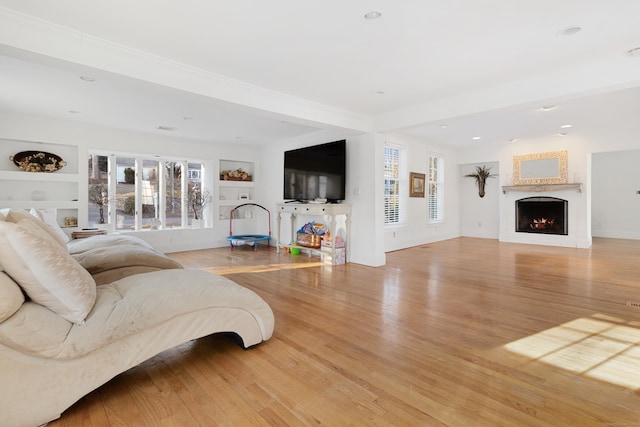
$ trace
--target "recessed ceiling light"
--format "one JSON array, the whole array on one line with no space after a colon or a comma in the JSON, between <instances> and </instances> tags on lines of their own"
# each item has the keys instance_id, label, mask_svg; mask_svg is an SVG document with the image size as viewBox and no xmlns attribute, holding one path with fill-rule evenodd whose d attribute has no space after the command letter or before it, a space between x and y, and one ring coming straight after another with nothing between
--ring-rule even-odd
<instances>
[{"instance_id":1,"label":"recessed ceiling light","mask_svg":"<svg viewBox=\"0 0 640 427\"><path fill-rule=\"evenodd\" d=\"M640 57L640 47L636 47L638 48L629 49L631 50L627 51L627 54L632 57Z\"/></svg>"},{"instance_id":2,"label":"recessed ceiling light","mask_svg":"<svg viewBox=\"0 0 640 427\"><path fill-rule=\"evenodd\" d=\"M87 75L82 75L81 74L80 79L87 82L94 82L95 80L96 79L92 77Z\"/></svg>"},{"instance_id":3,"label":"recessed ceiling light","mask_svg":"<svg viewBox=\"0 0 640 427\"><path fill-rule=\"evenodd\" d=\"M510 143L513 143L519 140L516 138L514 138L509 140Z\"/></svg>"},{"instance_id":4,"label":"recessed ceiling light","mask_svg":"<svg viewBox=\"0 0 640 427\"><path fill-rule=\"evenodd\" d=\"M380 19L382 15L381 12L377 11L371 11L365 14L364 15L364 19L370 21L372 21Z\"/></svg>"},{"instance_id":5,"label":"recessed ceiling light","mask_svg":"<svg viewBox=\"0 0 640 427\"><path fill-rule=\"evenodd\" d=\"M545 111L549 111L555 108L555 105L546 105L541 107L541 110Z\"/></svg>"},{"instance_id":6,"label":"recessed ceiling light","mask_svg":"<svg viewBox=\"0 0 640 427\"><path fill-rule=\"evenodd\" d=\"M569 134L566 132L562 132L557 134L559 135L557 136L566 136Z\"/></svg>"},{"instance_id":7,"label":"recessed ceiling light","mask_svg":"<svg viewBox=\"0 0 640 427\"><path fill-rule=\"evenodd\" d=\"M441 129L445 129L449 127L448 126L447 124L441 124L440 127Z\"/></svg>"},{"instance_id":8,"label":"recessed ceiling light","mask_svg":"<svg viewBox=\"0 0 640 427\"><path fill-rule=\"evenodd\" d=\"M482 138L479 136L476 136L472 137L472 140L479 140Z\"/></svg>"},{"instance_id":9,"label":"recessed ceiling light","mask_svg":"<svg viewBox=\"0 0 640 427\"><path fill-rule=\"evenodd\" d=\"M581 31L581 27L577 26L572 26L563 29L558 32L558 35L563 36L571 36L576 34Z\"/></svg>"},{"instance_id":10,"label":"recessed ceiling light","mask_svg":"<svg viewBox=\"0 0 640 427\"><path fill-rule=\"evenodd\" d=\"M570 124L566 124L561 126L560 127L564 129L570 128L573 126Z\"/></svg>"},{"instance_id":11,"label":"recessed ceiling light","mask_svg":"<svg viewBox=\"0 0 640 427\"><path fill-rule=\"evenodd\" d=\"M166 126L158 126L157 128L158 130L167 131L173 131L177 128L174 127Z\"/></svg>"},{"instance_id":12,"label":"recessed ceiling light","mask_svg":"<svg viewBox=\"0 0 640 427\"><path fill-rule=\"evenodd\" d=\"M68 113L73 114L79 114L80 112L76 110L68 110Z\"/></svg>"}]
</instances>

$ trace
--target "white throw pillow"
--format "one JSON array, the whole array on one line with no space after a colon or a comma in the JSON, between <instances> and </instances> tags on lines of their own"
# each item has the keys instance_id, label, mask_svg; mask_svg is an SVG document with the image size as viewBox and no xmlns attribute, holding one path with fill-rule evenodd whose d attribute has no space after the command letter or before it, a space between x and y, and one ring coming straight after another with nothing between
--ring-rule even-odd
<instances>
[{"instance_id":1,"label":"white throw pillow","mask_svg":"<svg viewBox=\"0 0 640 427\"><path fill-rule=\"evenodd\" d=\"M24 295L18 285L4 272L0 270L0 322L3 322L17 312L25 301Z\"/></svg>"},{"instance_id":2,"label":"white throw pillow","mask_svg":"<svg viewBox=\"0 0 640 427\"><path fill-rule=\"evenodd\" d=\"M43 221L47 225L66 243L70 241L69 237L59 225L57 219L57 208L39 209L31 208L30 214Z\"/></svg>"},{"instance_id":3,"label":"white throw pillow","mask_svg":"<svg viewBox=\"0 0 640 427\"><path fill-rule=\"evenodd\" d=\"M11 209L2 211L6 214L6 222L17 223L23 220L29 220L34 232L43 232L52 237L54 241L66 248L66 244L59 235L40 219L30 214L28 211L20 209Z\"/></svg>"},{"instance_id":4,"label":"white throw pillow","mask_svg":"<svg viewBox=\"0 0 640 427\"><path fill-rule=\"evenodd\" d=\"M91 275L68 254L65 248L55 242L47 235L43 235L33 228L31 222L22 220L16 224L0 221L0 263L9 276L18 284L33 301L46 307L71 322L79 324L83 322L95 303L96 297L96 285Z\"/></svg>"}]
</instances>

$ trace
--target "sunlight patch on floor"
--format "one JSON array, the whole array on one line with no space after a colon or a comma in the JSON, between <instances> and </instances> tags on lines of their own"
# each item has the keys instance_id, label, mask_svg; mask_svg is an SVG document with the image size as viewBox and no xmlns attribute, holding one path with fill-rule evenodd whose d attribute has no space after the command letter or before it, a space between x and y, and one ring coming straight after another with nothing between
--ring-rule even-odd
<instances>
[{"instance_id":1,"label":"sunlight patch on floor","mask_svg":"<svg viewBox=\"0 0 640 427\"><path fill-rule=\"evenodd\" d=\"M278 264L256 265L249 265L227 266L204 268L205 271L222 275L244 273L258 273L282 270L288 270L323 266L327 266L327 264L320 262L311 262L309 263L294 263Z\"/></svg>"},{"instance_id":2,"label":"sunlight patch on floor","mask_svg":"<svg viewBox=\"0 0 640 427\"><path fill-rule=\"evenodd\" d=\"M589 318L580 318L505 345L506 350L588 377L608 382L636 390L640 388L640 372L637 368L640 357L640 321L627 321L614 317L596 314Z\"/></svg>"}]
</instances>

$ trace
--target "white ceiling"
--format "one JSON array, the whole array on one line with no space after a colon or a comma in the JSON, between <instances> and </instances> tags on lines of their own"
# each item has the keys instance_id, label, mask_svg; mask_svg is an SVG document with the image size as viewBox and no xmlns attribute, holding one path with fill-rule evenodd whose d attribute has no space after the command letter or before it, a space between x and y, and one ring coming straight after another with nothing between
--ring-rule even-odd
<instances>
[{"instance_id":1,"label":"white ceiling","mask_svg":"<svg viewBox=\"0 0 640 427\"><path fill-rule=\"evenodd\" d=\"M321 2L239 0L235 2L156 0L94 2L83 0L0 0L0 110L55 117L138 131L162 133L157 126L173 127L172 136L219 142L268 144L333 127L357 132L378 131L403 133L459 149L518 140L554 138L558 132L588 132L635 122L630 113L640 108L640 58L627 55L629 50L640 46L639 0L541 0L534 2L460 0L445 2L434 0L329 0ZM364 13L378 9L383 17L373 23L363 19ZM562 29L578 25L583 29L572 37L559 34ZM557 104L557 109L542 113L539 106ZM92 84L78 79L81 74L96 78ZM573 128L560 130L562 124L573 124Z\"/></svg>"}]
</instances>

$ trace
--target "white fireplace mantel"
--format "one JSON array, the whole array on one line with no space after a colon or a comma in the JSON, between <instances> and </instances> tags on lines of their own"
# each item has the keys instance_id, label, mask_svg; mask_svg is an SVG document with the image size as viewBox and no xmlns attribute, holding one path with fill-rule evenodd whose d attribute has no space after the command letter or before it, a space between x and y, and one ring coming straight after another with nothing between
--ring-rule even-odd
<instances>
[{"instance_id":1,"label":"white fireplace mantel","mask_svg":"<svg viewBox=\"0 0 640 427\"><path fill-rule=\"evenodd\" d=\"M502 186L503 195L509 192L549 192L565 190L575 190L579 193L581 193L581 183L568 183L564 184L544 184L526 185L522 185Z\"/></svg>"},{"instance_id":2,"label":"white fireplace mantel","mask_svg":"<svg viewBox=\"0 0 640 427\"><path fill-rule=\"evenodd\" d=\"M503 242L533 244L582 248L587 248L591 246L591 238L588 227L587 198L581 190L582 183L568 183L564 184L538 184L507 186L502 187L504 195L500 197L500 229L499 240ZM544 196L549 197L558 197L568 201L568 235L528 233L516 231L515 205L519 199L528 195L538 197Z\"/></svg>"}]
</instances>

